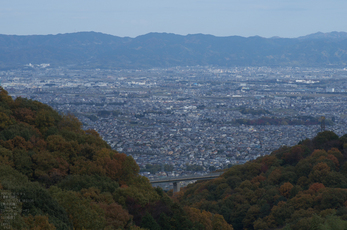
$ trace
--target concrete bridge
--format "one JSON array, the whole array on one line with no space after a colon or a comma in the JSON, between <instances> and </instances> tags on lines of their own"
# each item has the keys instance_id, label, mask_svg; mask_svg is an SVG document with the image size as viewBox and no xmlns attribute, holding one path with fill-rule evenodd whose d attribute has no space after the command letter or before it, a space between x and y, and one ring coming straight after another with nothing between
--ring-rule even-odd
<instances>
[{"instance_id":1,"label":"concrete bridge","mask_svg":"<svg viewBox=\"0 0 347 230\"><path fill-rule=\"evenodd\" d=\"M214 179L218 177L224 173L222 172L217 172L219 173L214 173L203 175L195 175L176 177L169 177L161 178L150 180L151 185L152 184L163 183L173 183L173 191L174 193L180 191L180 187L179 182L183 181L202 180L209 180Z\"/></svg>"}]
</instances>

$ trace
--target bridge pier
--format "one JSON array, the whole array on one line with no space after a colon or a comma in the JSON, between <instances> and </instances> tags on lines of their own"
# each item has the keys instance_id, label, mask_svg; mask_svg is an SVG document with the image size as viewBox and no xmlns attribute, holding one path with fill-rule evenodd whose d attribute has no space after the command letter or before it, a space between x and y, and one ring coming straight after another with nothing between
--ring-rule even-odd
<instances>
[{"instance_id":1,"label":"bridge pier","mask_svg":"<svg viewBox=\"0 0 347 230\"><path fill-rule=\"evenodd\" d=\"M179 183L181 182L177 181L179 182L173 182L173 193L179 192L180 190L180 184Z\"/></svg>"}]
</instances>

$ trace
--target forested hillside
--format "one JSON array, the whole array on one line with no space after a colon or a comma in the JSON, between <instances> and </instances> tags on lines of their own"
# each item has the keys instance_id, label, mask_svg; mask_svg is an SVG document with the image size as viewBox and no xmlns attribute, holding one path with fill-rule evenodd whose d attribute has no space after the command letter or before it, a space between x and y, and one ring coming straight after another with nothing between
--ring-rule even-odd
<instances>
[{"instance_id":1,"label":"forested hillside","mask_svg":"<svg viewBox=\"0 0 347 230\"><path fill-rule=\"evenodd\" d=\"M221 215L182 206L174 201L159 188L153 189L147 178L138 175L139 168L133 158L113 150L99 136L94 130L81 130L81 123L71 115L60 115L50 107L39 102L22 98L12 99L4 89L0 88L0 229L79 229L152 229L156 230L185 229L233 229L225 221Z\"/></svg>"},{"instance_id":2,"label":"forested hillside","mask_svg":"<svg viewBox=\"0 0 347 230\"><path fill-rule=\"evenodd\" d=\"M12 99L4 89L0 88L0 229L152 229L156 230L193 229L197 230L238 229L347 229L347 135L340 137L330 131L321 132L311 140L307 139L292 147L283 147L268 155L242 165L233 166L220 177L212 181L198 182L183 189L172 198L159 188L152 188L147 178L138 175L139 167L131 157L113 150L100 137L94 130L82 130L80 122L73 115L60 115L50 107L39 102L21 98Z\"/></svg>"},{"instance_id":3,"label":"forested hillside","mask_svg":"<svg viewBox=\"0 0 347 230\"><path fill-rule=\"evenodd\" d=\"M223 215L226 221L236 229L347 229L347 135L340 137L330 131L320 132L313 140L307 139L292 147L283 147L275 151L270 155L262 157L242 165L233 166L220 177L212 181L200 182L189 186L179 194L178 198L182 204L206 211Z\"/></svg>"}]
</instances>

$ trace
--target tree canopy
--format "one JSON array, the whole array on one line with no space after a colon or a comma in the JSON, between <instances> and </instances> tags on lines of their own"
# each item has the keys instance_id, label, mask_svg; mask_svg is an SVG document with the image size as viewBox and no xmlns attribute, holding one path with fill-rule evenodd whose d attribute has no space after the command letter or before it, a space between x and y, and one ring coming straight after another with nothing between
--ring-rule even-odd
<instances>
[{"instance_id":1,"label":"tree canopy","mask_svg":"<svg viewBox=\"0 0 347 230\"><path fill-rule=\"evenodd\" d=\"M110 229L206 229L202 223L191 220L189 213L181 205L173 201L162 189L152 187L147 178L140 176L138 166L132 157L111 149L95 130L83 130L81 122L71 114L61 115L50 107L39 102L19 97L13 100L4 89L0 88L0 221L1 227L16 229L55 229L60 230L71 229ZM224 219L218 219L221 225L228 225Z\"/></svg>"},{"instance_id":2,"label":"tree canopy","mask_svg":"<svg viewBox=\"0 0 347 230\"><path fill-rule=\"evenodd\" d=\"M347 225L347 145L345 136L340 138L334 133L330 131L323 131L311 140L303 140L298 145L290 147L283 147L268 155L246 163L229 168L222 176L212 181L201 182L190 185L184 190L179 198L181 204L213 213L222 215L228 223L237 229L312 229L312 225L317 229L334 229L336 225L340 227L336 229L345 229Z\"/></svg>"}]
</instances>

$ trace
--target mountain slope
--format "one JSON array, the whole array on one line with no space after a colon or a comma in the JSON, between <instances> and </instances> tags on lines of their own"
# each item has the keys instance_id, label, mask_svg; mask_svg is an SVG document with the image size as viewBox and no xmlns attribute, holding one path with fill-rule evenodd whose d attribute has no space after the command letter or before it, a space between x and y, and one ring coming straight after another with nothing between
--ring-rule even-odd
<instances>
[{"instance_id":1,"label":"mountain slope","mask_svg":"<svg viewBox=\"0 0 347 230\"><path fill-rule=\"evenodd\" d=\"M173 200L159 188L152 188L147 178L138 175L139 168L133 158L113 150L102 140L97 132L93 130L82 130L80 121L71 115L60 115L50 107L39 102L21 98L12 99L5 90L0 87L0 226L9 229L67 229L93 229L97 230L126 229L183 229L192 230L209 229L209 227L224 226L223 229L233 229L225 221L221 215L213 215L208 212L204 212L205 220L192 218L200 214L189 207L183 207Z\"/></svg>"},{"instance_id":2,"label":"mountain slope","mask_svg":"<svg viewBox=\"0 0 347 230\"><path fill-rule=\"evenodd\" d=\"M213 181L201 182L189 186L178 195L180 202L185 205L223 215L227 222L233 225L234 229L313 229L337 229L347 229L347 135L340 138L331 131L320 132L312 141L308 139L292 147L284 147L275 151L270 155L259 158L243 165L233 166L219 178Z\"/></svg>"},{"instance_id":3,"label":"mountain slope","mask_svg":"<svg viewBox=\"0 0 347 230\"><path fill-rule=\"evenodd\" d=\"M344 32L319 33L293 39L283 38L241 37L237 36L223 37L217 37L210 35L196 34L183 36L174 34L160 33L151 33L133 38L124 38L93 32L82 32L69 34L20 36L10 35L0 35L0 68L24 67L23 65L31 63L35 64L48 63L54 66L72 66L76 68L141 68L202 65L233 66L333 66L344 67L347 62L347 36Z\"/></svg>"}]
</instances>

